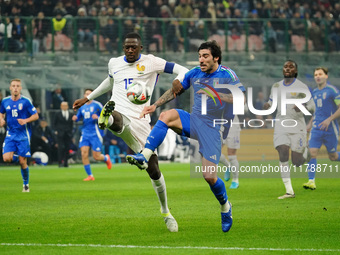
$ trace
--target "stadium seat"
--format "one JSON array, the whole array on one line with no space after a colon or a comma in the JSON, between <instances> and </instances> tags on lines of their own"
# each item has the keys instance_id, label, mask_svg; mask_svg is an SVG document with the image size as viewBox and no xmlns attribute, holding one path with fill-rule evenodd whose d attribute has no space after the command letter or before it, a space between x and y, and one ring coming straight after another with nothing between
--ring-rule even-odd
<instances>
[{"instance_id":1,"label":"stadium seat","mask_svg":"<svg viewBox=\"0 0 340 255\"><path fill-rule=\"evenodd\" d=\"M72 40L68 37L66 35L62 34L58 33L60 34L55 34L54 39L54 50L57 51L63 50L66 51L71 51L73 47ZM51 50L52 48L52 34L48 34L46 40L46 48L47 50Z\"/></svg>"},{"instance_id":2,"label":"stadium seat","mask_svg":"<svg viewBox=\"0 0 340 255\"><path fill-rule=\"evenodd\" d=\"M121 154L119 147L114 145L110 145L109 148L109 155L111 159L112 164L119 163L121 163L121 158L120 154Z\"/></svg>"},{"instance_id":3,"label":"stadium seat","mask_svg":"<svg viewBox=\"0 0 340 255\"><path fill-rule=\"evenodd\" d=\"M99 35L99 50L102 51L106 51L105 42L104 37L101 35ZM97 37L96 33L93 37L94 45L98 44L97 43Z\"/></svg>"}]
</instances>

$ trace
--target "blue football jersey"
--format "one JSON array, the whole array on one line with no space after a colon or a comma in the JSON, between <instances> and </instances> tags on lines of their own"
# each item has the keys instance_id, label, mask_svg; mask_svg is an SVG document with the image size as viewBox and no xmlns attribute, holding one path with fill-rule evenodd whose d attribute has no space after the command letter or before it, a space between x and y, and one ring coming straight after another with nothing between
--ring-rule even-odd
<instances>
[{"instance_id":1,"label":"blue football jersey","mask_svg":"<svg viewBox=\"0 0 340 255\"><path fill-rule=\"evenodd\" d=\"M82 119L83 120L82 135L83 136L91 136L99 133L102 137L103 135L103 130L99 129L98 124L98 119L93 119L91 115L95 114L99 117L101 111L103 106L98 101L92 100L93 101L89 104L84 104L78 111L77 115L78 121Z\"/></svg>"},{"instance_id":2,"label":"blue football jersey","mask_svg":"<svg viewBox=\"0 0 340 255\"><path fill-rule=\"evenodd\" d=\"M320 129L319 124L332 115L338 108L338 106L340 102L340 94L338 89L334 86L327 84L322 90L318 89L319 88L314 89L312 93L313 99L315 103L316 109L314 115L313 125L313 129L321 130ZM339 129L338 125L337 120L333 120L329 126L328 128L328 132L333 132L338 130Z\"/></svg>"},{"instance_id":3,"label":"blue football jersey","mask_svg":"<svg viewBox=\"0 0 340 255\"><path fill-rule=\"evenodd\" d=\"M219 101L219 99L215 97L207 96L207 110L206 115L201 115L202 101L202 95L196 92L200 90L209 88L221 93L230 94L230 90L226 88L216 88L216 84L225 84L237 86L240 90L244 92L245 90L244 86L240 83L239 79L233 70L225 66L219 65L218 69L213 73L209 74L201 71L200 67L198 66L194 68L187 72L184 79L182 83L184 89L187 89L191 86L193 86L194 92L194 102L192 110L192 114L200 115L200 119L206 120L206 122L209 126L213 126L213 119L225 119L229 122L224 126L229 127L230 125L230 120L234 119L233 108L233 104L227 103L223 101Z\"/></svg>"},{"instance_id":4,"label":"blue football jersey","mask_svg":"<svg viewBox=\"0 0 340 255\"><path fill-rule=\"evenodd\" d=\"M11 136L14 140L25 140L30 139L31 133L31 127L30 123L24 124L26 125L21 125L18 123L18 119L26 119L33 115L37 112L31 101L27 97L22 96L16 101L12 100L11 96L10 96L3 99L1 103L0 111L2 114L6 114L7 132L7 136Z\"/></svg>"}]
</instances>

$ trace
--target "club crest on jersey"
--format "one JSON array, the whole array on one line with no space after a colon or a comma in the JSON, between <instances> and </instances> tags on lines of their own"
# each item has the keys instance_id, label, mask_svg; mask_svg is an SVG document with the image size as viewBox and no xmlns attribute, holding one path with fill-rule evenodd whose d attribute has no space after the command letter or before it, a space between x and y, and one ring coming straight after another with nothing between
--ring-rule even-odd
<instances>
[{"instance_id":1,"label":"club crest on jersey","mask_svg":"<svg viewBox=\"0 0 340 255\"><path fill-rule=\"evenodd\" d=\"M18 106L18 109L21 110L23 109L23 106L21 102Z\"/></svg>"},{"instance_id":2,"label":"club crest on jersey","mask_svg":"<svg viewBox=\"0 0 340 255\"><path fill-rule=\"evenodd\" d=\"M138 63L136 67L139 72L137 73L139 74L143 74L143 73L145 70L145 66L144 65L140 66Z\"/></svg>"},{"instance_id":3,"label":"club crest on jersey","mask_svg":"<svg viewBox=\"0 0 340 255\"><path fill-rule=\"evenodd\" d=\"M90 112L93 112L94 111L94 107L92 105L90 108Z\"/></svg>"},{"instance_id":4,"label":"club crest on jersey","mask_svg":"<svg viewBox=\"0 0 340 255\"><path fill-rule=\"evenodd\" d=\"M328 92L324 92L323 95L323 99L326 99L327 93Z\"/></svg>"}]
</instances>

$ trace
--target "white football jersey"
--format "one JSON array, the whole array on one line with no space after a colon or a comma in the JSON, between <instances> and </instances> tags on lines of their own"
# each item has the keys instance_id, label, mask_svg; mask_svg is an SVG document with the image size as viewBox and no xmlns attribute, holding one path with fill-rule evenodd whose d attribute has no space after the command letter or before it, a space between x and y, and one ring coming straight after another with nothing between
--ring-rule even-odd
<instances>
[{"instance_id":1,"label":"white football jersey","mask_svg":"<svg viewBox=\"0 0 340 255\"><path fill-rule=\"evenodd\" d=\"M134 104L127 99L127 89L133 82L137 82L139 81L143 83L148 87L150 94L150 99L157 82L159 74L163 73L167 62L163 59L150 54L148 55L141 54L139 59L133 63L129 63L125 60L125 56L121 56L116 58L111 58L108 64L109 77L114 79L111 101L112 99L115 103L115 110L123 114L128 117L139 118L140 114L145 106L149 106L151 99L146 103L141 105ZM150 121L150 116L146 114L146 118Z\"/></svg>"},{"instance_id":2,"label":"white football jersey","mask_svg":"<svg viewBox=\"0 0 340 255\"><path fill-rule=\"evenodd\" d=\"M275 119L276 119L274 129L274 133L306 133L306 125L304 115L301 111L296 112L294 108L295 104L286 104L286 115L283 115L281 107L281 95L286 92L286 98L288 99L301 98L301 93L288 92L284 89L289 87L289 89L300 91L309 91L308 86L296 78L292 83L288 85L284 84L284 79L276 83L272 86L270 98L268 103L272 106L273 94L273 88L276 87L278 88L277 103L277 113ZM312 101L311 99L308 103Z\"/></svg>"}]
</instances>

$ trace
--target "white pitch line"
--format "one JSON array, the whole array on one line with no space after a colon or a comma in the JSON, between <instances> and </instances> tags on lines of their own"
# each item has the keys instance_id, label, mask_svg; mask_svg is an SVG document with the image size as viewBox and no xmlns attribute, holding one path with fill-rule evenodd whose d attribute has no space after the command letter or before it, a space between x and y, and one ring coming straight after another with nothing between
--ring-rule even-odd
<instances>
[{"instance_id":1,"label":"white pitch line","mask_svg":"<svg viewBox=\"0 0 340 255\"><path fill-rule=\"evenodd\" d=\"M1 246L39 246L62 247L88 247L111 248L118 248L141 249L182 249L205 250L230 250L253 251L285 251L308 252L340 252L340 249L317 249L311 248L307 249L301 248L266 248L244 247L216 247L194 246L151 246L129 245L112 245L90 244L53 244L31 243L0 243Z\"/></svg>"}]
</instances>

